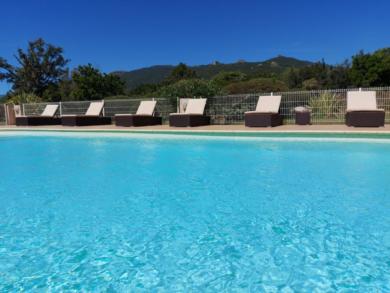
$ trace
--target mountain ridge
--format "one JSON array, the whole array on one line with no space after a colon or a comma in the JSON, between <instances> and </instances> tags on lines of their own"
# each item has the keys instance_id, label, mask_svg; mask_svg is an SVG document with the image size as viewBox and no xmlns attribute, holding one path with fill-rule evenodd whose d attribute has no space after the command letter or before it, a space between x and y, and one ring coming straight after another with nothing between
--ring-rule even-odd
<instances>
[{"instance_id":1,"label":"mountain ridge","mask_svg":"<svg viewBox=\"0 0 390 293\"><path fill-rule=\"evenodd\" d=\"M225 63L215 62L211 64L188 66L195 71L198 77L206 79L210 79L221 71L238 71L246 74L250 76L273 74L280 74L288 68L301 68L313 64L313 62L280 55L263 61L250 61L250 62L242 60L232 63ZM111 72L120 77L125 83L128 90L133 89L142 84L154 84L162 82L168 77L175 66L173 65L153 65L155 66L146 67L128 71L123 70Z\"/></svg>"}]
</instances>

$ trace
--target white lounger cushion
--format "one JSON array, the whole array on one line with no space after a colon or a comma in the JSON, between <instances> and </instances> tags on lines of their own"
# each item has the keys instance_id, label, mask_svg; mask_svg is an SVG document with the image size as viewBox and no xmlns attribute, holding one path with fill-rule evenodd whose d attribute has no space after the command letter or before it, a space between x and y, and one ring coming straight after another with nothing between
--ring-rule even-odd
<instances>
[{"instance_id":1,"label":"white lounger cushion","mask_svg":"<svg viewBox=\"0 0 390 293\"><path fill-rule=\"evenodd\" d=\"M137 111L136 114L137 115L146 115L153 116L155 110L156 104L158 102L154 101L141 101Z\"/></svg>"},{"instance_id":2,"label":"white lounger cushion","mask_svg":"<svg viewBox=\"0 0 390 293\"><path fill-rule=\"evenodd\" d=\"M97 102L91 102L88 109L85 114L85 116L100 116L101 113L103 109L104 105L104 101L101 101Z\"/></svg>"},{"instance_id":3,"label":"white lounger cushion","mask_svg":"<svg viewBox=\"0 0 390 293\"><path fill-rule=\"evenodd\" d=\"M347 93L347 111L383 111L377 108L376 93L375 91L351 91Z\"/></svg>"},{"instance_id":4,"label":"white lounger cushion","mask_svg":"<svg viewBox=\"0 0 390 293\"><path fill-rule=\"evenodd\" d=\"M204 113L205 108L207 100L208 99L189 99L184 113L172 113L169 115L188 115L192 114L199 115L203 115Z\"/></svg>"},{"instance_id":5,"label":"white lounger cushion","mask_svg":"<svg viewBox=\"0 0 390 293\"><path fill-rule=\"evenodd\" d=\"M256 111L256 112L267 113L278 113L281 101L281 96L260 96L257 104Z\"/></svg>"},{"instance_id":6,"label":"white lounger cushion","mask_svg":"<svg viewBox=\"0 0 390 293\"><path fill-rule=\"evenodd\" d=\"M255 111L249 111L244 113L278 113L279 111L281 100L281 96L260 96Z\"/></svg>"},{"instance_id":7,"label":"white lounger cushion","mask_svg":"<svg viewBox=\"0 0 390 293\"><path fill-rule=\"evenodd\" d=\"M204 110L206 105L207 99L189 99L187 105L185 112L185 114L198 114L202 115L204 114Z\"/></svg>"},{"instance_id":8,"label":"white lounger cushion","mask_svg":"<svg viewBox=\"0 0 390 293\"><path fill-rule=\"evenodd\" d=\"M122 114L115 114L115 116L132 116L137 115L152 116L154 115L155 109L157 102L155 101L141 101L136 113L137 114L130 114L126 113Z\"/></svg>"},{"instance_id":9,"label":"white lounger cushion","mask_svg":"<svg viewBox=\"0 0 390 293\"><path fill-rule=\"evenodd\" d=\"M45 109L44 110L41 114L41 116L46 117L54 117L54 115L55 115L57 111L59 106L57 105L46 105Z\"/></svg>"}]
</instances>

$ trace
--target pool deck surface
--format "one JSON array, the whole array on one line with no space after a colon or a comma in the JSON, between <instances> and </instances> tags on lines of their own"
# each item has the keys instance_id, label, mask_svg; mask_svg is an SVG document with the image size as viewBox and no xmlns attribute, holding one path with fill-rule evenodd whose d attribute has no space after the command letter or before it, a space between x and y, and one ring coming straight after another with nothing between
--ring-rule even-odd
<instances>
[{"instance_id":1,"label":"pool deck surface","mask_svg":"<svg viewBox=\"0 0 390 293\"><path fill-rule=\"evenodd\" d=\"M119 132L186 132L184 133L208 132L212 133L217 132L240 133L251 133L255 132L262 133L371 133L390 134L390 125L386 125L385 127L373 128L362 128L348 127L344 125L312 125L306 126L286 125L270 128L250 128L243 125L215 125L187 128L168 127L168 125L164 125L141 127L118 127L114 125L87 126L79 127L66 127L59 125L54 126L35 126L27 127L5 126L0 126L0 131L7 131L18 130L29 131L33 130L44 131L96 131Z\"/></svg>"}]
</instances>

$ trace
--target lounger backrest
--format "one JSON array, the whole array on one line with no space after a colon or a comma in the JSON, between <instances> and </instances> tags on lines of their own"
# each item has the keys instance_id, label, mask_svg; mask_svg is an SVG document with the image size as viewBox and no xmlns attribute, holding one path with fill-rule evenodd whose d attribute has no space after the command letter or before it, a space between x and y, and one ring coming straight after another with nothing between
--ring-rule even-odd
<instances>
[{"instance_id":1,"label":"lounger backrest","mask_svg":"<svg viewBox=\"0 0 390 293\"><path fill-rule=\"evenodd\" d=\"M138 115L148 115L152 116L154 113L157 101L141 101L139 105L138 109L136 113Z\"/></svg>"},{"instance_id":2,"label":"lounger backrest","mask_svg":"<svg viewBox=\"0 0 390 293\"><path fill-rule=\"evenodd\" d=\"M349 91L347 94L347 111L356 111L373 110L377 110L376 92L374 91Z\"/></svg>"},{"instance_id":3,"label":"lounger backrest","mask_svg":"<svg viewBox=\"0 0 390 293\"><path fill-rule=\"evenodd\" d=\"M44 110L41 114L41 116L48 117L54 117L54 115L55 115L57 111L59 106L57 105L46 105L45 109Z\"/></svg>"},{"instance_id":4,"label":"lounger backrest","mask_svg":"<svg viewBox=\"0 0 390 293\"><path fill-rule=\"evenodd\" d=\"M88 109L85 114L87 116L99 116L101 113L103 109L104 105L104 101L101 101L97 102L91 102Z\"/></svg>"},{"instance_id":5,"label":"lounger backrest","mask_svg":"<svg viewBox=\"0 0 390 293\"><path fill-rule=\"evenodd\" d=\"M185 112L185 114L198 114L202 115L204 114L204 110L206 105L207 99L189 99L187 105Z\"/></svg>"},{"instance_id":6,"label":"lounger backrest","mask_svg":"<svg viewBox=\"0 0 390 293\"><path fill-rule=\"evenodd\" d=\"M279 111L281 100L281 96L260 96L257 104L256 111L256 112L267 113L278 113Z\"/></svg>"}]
</instances>

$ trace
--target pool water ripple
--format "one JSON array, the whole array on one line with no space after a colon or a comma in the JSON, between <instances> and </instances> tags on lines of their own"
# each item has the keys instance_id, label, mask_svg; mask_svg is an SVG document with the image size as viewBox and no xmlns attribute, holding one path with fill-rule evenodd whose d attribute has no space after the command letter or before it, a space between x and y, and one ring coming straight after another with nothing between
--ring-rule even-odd
<instances>
[{"instance_id":1,"label":"pool water ripple","mask_svg":"<svg viewBox=\"0 0 390 293\"><path fill-rule=\"evenodd\" d=\"M41 136L12 135L0 137L0 265L0 291L55 291L164 292L321 292L325 291L390 292L390 183L388 179L390 172L390 144L301 141L277 141L213 139L162 139Z\"/></svg>"}]
</instances>

